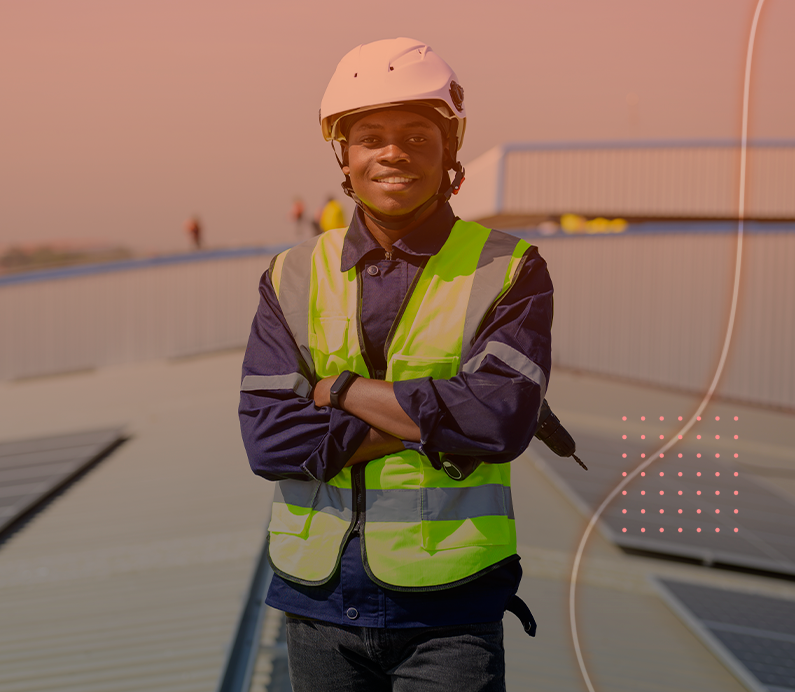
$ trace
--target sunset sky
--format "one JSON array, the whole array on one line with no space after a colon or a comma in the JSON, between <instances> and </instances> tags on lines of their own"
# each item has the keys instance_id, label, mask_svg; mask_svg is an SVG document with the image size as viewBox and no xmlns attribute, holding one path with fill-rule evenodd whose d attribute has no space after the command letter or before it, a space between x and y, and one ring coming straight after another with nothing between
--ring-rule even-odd
<instances>
[{"instance_id":1,"label":"sunset sky","mask_svg":"<svg viewBox=\"0 0 795 692\"><path fill-rule=\"evenodd\" d=\"M322 93L339 59L358 43L403 35L425 41L453 67L465 89L469 121L461 159L465 164L495 145L510 141L644 140L740 137L743 67L755 0L571 0L374 2L345 0L337 3L180 0L35 0L1 3L0 16L0 80L2 136L0 140L0 247L49 241L76 241L126 245L138 252L180 251L189 248L182 224L191 213L200 215L210 247L287 242L294 238L288 214L294 196L302 195L310 215L329 193L338 193L341 174L317 123ZM750 136L756 138L795 140L795 1L767 0L758 31L753 77Z\"/></svg>"}]
</instances>

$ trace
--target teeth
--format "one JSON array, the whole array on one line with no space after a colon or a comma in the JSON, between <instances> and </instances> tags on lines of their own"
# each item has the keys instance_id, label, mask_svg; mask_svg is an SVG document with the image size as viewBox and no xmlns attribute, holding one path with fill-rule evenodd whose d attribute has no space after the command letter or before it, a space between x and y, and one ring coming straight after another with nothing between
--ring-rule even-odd
<instances>
[{"instance_id":1,"label":"teeth","mask_svg":"<svg viewBox=\"0 0 795 692\"><path fill-rule=\"evenodd\" d=\"M402 183L411 182L413 179L405 177L389 177L387 178L383 178L378 180L379 182L392 183Z\"/></svg>"}]
</instances>

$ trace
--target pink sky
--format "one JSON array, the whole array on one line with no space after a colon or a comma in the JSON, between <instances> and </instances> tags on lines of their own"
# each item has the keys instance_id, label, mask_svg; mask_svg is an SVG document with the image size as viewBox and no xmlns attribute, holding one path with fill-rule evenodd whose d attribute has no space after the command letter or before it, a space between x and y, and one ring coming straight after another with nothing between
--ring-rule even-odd
<instances>
[{"instance_id":1,"label":"pink sky","mask_svg":"<svg viewBox=\"0 0 795 692\"><path fill-rule=\"evenodd\" d=\"M282 3L235 0L223 3L200 0L36 0L5 4L0 17L0 92L2 96L2 139L0 143L0 245L74 239L125 244L139 251L181 250L189 247L182 224L190 213L202 217L209 246L289 242L294 234L287 217L294 195L303 195L310 214L329 193L339 193L340 172L318 126L317 112L325 86L341 56L358 43L402 35L423 40L452 65L466 91L469 121L461 159L465 163L503 141L738 138L743 68L754 0L668 0L654 3L635 0L547 0L372 3L367 1ZM795 4L790 0L767 0L758 32L753 78L750 135L758 138L795 139L795 41Z\"/></svg>"}]
</instances>

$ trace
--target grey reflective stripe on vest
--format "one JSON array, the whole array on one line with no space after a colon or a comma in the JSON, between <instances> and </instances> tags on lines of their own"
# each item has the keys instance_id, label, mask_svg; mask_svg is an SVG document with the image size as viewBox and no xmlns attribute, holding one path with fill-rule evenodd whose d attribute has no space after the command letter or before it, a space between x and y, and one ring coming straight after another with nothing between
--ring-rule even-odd
<instances>
[{"instance_id":1,"label":"grey reflective stripe on vest","mask_svg":"<svg viewBox=\"0 0 795 692\"><path fill-rule=\"evenodd\" d=\"M259 376L251 375L244 376L241 386L240 391L249 392L275 390L292 390L299 396L308 398L312 391L312 386L307 379L298 373L293 373L288 375Z\"/></svg>"},{"instance_id":2,"label":"grey reflective stripe on vest","mask_svg":"<svg viewBox=\"0 0 795 692\"><path fill-rule=\"evenodd\" d=\"M466 363L461 372L472 373L477 371L487 356L491 355L518 372L539 386L541 390L539 401L543 402L545 395L547 384L546 378L542 369L525 355L508 345L500 342L493 341L488 343L483 351ZM536 420L540 414L540 408L536 415Z\"/></svg>"},{"instance_id":3,"label":"grey reflective stripe on vest","mask_svg":"<svg viewBox=\"0 0 795 692\"><path fill-rule=\"evenodd\" d=\"M461 359L462 363L466 360L477 330L487 311L503 290L506 273L510 265L514 250L521 239L492 230L482 250L475 273L466 312L463 335Z\"/></svg>"},{"instance_id":4,"label":"grey reflective stripe on vest","mask_svg":"<svg viewBox=\"0 0 795 692\"><path fill-rule=\"evenodd\" d=\"M514 518L510 487L498 484L489 484L479 486L454 488L448 487L412 489L366 489L366 521L405 523L415 523L420 519L425 521L460 520L483 516L505 516L510 519Z\"/></svg>"},{"instance_id":5,"label":"grey reflective stripe on vest","mask_svg":"<svg viewBox=\"0 0 795 692\"><path fill-rule=\"evenodd\" d=\"M313 373L315 369L309 348L309 309L312 254L315 248L316 243L301 243L287 252L282 268L278 297L280 306L304 360Z\"/></svg>"},{"instance_id":6,"label":"grey reflective stripe on vest","mask_svg":"<svg viewBox=\"0 0 795 692\"><path fill-rule=\"evenodd\" d=\"M274 494L274 501L300 507L310 507L315 511L334 515L347 522L351 521L353 515L352 506L352 490L341 488L317 481L291 480L278 481Z\"/></svg>"}]
</instances>

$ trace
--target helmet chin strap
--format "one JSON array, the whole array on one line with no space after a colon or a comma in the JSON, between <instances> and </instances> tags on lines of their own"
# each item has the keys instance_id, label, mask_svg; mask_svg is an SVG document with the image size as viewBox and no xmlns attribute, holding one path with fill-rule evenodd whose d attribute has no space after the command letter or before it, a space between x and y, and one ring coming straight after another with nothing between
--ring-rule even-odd
<instances>
[{"instance_id":1,"label":"helmet chin strap","mask_svg":"<svg viewBox=\"0 0 795 692\"><path fill-rule=\"evenodd\" d=\"M389 230L402 230L418 220L425 211L438 201L448 202L451 196L458 193L465 176L465 170L459 162L455 161L452 168L456 173L452 182L448 182L447 186L438 192L416 209L406 214L395 216L393 220L388 221L375 217L354 191L349 176L345 175L345 180L341 184L344 193L351 198L364 214L380 227ZM337 154L332 142L332 149L342 170L343 163Z\"/></svg>"}]
</instances>

